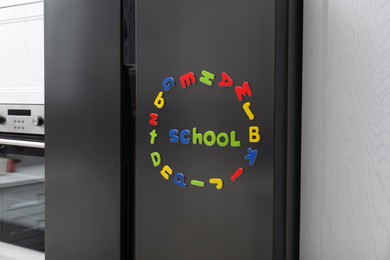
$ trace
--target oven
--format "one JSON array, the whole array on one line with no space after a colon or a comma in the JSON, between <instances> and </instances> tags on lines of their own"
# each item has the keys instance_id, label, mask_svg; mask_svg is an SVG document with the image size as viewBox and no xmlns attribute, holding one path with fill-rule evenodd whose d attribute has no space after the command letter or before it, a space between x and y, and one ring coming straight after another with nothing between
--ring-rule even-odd
<instances>
[{"instance_id":1,"label":"oven","mask_svg":"<svg viewBox=\"0 0 390 260\"><path fill-rule=\"evenodd\" d=\"M35 250L44 251L45 211L45 200L44 139L44 109L43 105L20 105L0 104L0 242L8 243Z\"/></svg>"}]
</instances>

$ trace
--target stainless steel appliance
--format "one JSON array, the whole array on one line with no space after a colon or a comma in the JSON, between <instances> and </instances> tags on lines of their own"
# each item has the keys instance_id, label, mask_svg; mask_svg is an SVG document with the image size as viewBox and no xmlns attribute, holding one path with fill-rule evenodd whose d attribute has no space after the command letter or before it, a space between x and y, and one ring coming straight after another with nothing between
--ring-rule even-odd
<instances>
[{"instance_id":1,"label":"stainless steel appliance","mask_svg":"<svg viewBox=\"0 0 390 260\"><path fill-rule=\"evenodd\" d=\"M179 260L296 259L298 236L296 232L297 197L295 186L299 136L299 88L294 79L300 74L296 51L294 21L298 7L297 1L277 0L254 1L248 0L237 2L217 0L173 0L161 1L143 0L136 3L136 91L136 135L132 123L132 108L127 65L134 65L124 47L131 49L131 43L126 43L129 17L123 21L132 5L123 1L92 0L78 1L50 0L45 5L45 50L46 114L49 129L46 134L47 206L46 258L58 260L79 259L87 260L126 259L147 260L162 259ZM261 130L261 143L248 138L252 114L247 112L249 105L255 115L254 125ZM235 130L242 146L220 148L214 141L226 146L226 131L232 134ZM235 89L244 89L246 80L250 83L254 98L245 97L246 104L237 99ZM181 144L169 142L168 132L180 129ZM251 167L251 155L246 159L248 152L259 151L257 162ZM193 143L200 133L204 134L203 145ZM61 16L63 10L77 10ZM156 160L156 151L162 155Z\"/></svg>"},{"instance_id":2,"label":"stainless steel appliance","mask_svg":"<svg viewBox=\"0 0 390 260\"><path fill-rule=\"evenodd\" d=\"M28 134L44 135L45 131L44 122L44 105L18 105L0 104L0 133Z\"/></svg>"},{"instance_id":3,"label":"stainless steel appliance","mask_svg":"<svg viewBox=\"0 0 390 260\"><path fill-rule=\"evenodd\" d=\"M45 211L45 181L44 158L44 135L45 131L44 122L44 105L20 105L0 104L0 164L2 164L0 168L0 242L4 242L35 250L44 251Z\"/></svg>"}]
</instances>

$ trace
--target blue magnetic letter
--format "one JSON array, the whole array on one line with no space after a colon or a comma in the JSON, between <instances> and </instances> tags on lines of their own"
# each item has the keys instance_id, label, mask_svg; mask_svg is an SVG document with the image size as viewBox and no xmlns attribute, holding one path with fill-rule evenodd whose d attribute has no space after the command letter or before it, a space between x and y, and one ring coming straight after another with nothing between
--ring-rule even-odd
<instances>
[{"instance_id":1,"label":"blue magnetic letter","mask_svg":"<svg viewBox=\"0 0 390 260\"><path fill-rule=\"evenodd\" d=\"M175 83L174 79L171 77L167 77L167 78L163 80L162 84L163 88L163 91L166 92L170 90L171 90L172 87L174 87Z\"/></svg>"},{"instance_id":2,"label":"blue magnetic letter","mask_svg":"<svg viewBox=\"0 0 390 260\"><path fill-rule=\"evenodd\" d=\"M188 130L183 130L180 135L180 140L182 144L188 144L190 143L190 139L185 137L186 135L188 136L190 135L190 131Z\"/></svg>"},{"instance_id":3,"label":"blue magnetic letter","mask_svg":"<svg viewBox=\"0 0 390 260\"><path fill-rule=\"evenodd\" d=\"M187 185L185 183L185 178L183 174L181 173L177 173L174 178L174 184L175 184L182 188L186 188Z\"/></svg>"},{"instance_id":4,"label":"blue magnetic letter","mask_svg":"<svg viewBox=\"0 0 390 260\"><path fill-rule=\"evenodd\" d=\"M176 129L172 129L171 131L170 129L169 136L171 137L170 142L173 143L178 143L179 140L177 134L178 134L178 130Z\"/></svg>"},{"instance_id":5,"label":"blue magnetic letter","mask_svg":"<svg viewBox=\"0 0 390 260\"><path fill-rule=\"evenodd\" d=\"M257 149L253 150L250 148L248 148L247 150L248 152L248 156L247 154L244 158L245 160L249 160L249 166L253 166L255 161L257 157L258 151Z\"/></svg>"}]
</instances>

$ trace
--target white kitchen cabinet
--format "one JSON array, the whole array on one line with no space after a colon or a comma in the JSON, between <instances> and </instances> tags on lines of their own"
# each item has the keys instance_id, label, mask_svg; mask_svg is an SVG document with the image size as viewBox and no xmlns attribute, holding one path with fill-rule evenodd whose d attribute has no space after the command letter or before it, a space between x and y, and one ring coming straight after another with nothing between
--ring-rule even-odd
<instances>
[{"instance_id":1,"label":"white kitchen cabinet","mask_svg":"<svg viewBox=\"0 0 390 260\"><path fill-rule=\"evenodd\" d=\"M0 3L0 103L13 103L44 104L44 40L43 1L2 0Z\"/></svg>"}]
</instances>

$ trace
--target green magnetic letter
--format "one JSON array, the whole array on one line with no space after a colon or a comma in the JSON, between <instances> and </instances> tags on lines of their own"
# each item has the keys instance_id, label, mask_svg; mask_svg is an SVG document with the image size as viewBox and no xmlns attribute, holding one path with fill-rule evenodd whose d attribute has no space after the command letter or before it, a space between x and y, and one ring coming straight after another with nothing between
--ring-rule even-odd
<instances>
[{"instance_id":1,"label":"green magnetic letter","mask_svg":"<svg viewBox=\"0 0 390 260\"><path fill-rule=\"evenodd\" d=\"M219 134L218 134L217 138L217 142L220 147L225 147L227 146L229 142L229 138L227 134L225 133L221 133ZM221 140L222 136L224 141L221 141Z\"/></svg>"},{"instance_id":2,"label":"green magnetic letter","mask_svg":"<svg viewBox=\"0 0 390 260\"><path fill-rule=\"evenodd\" d=\"M204 70L202 72L202 76L199 80L206 85L211 86L212 86L213 82L214 78L215 80L215 75L211 73Z\"/></svg>"},{"instance_id":3,"label":"green magnetic letter","mask_svg":"<svg viewBox=\"0 0 390 260\"><path fill-rule=\"evenodd\" d=\"M151 155L152 162L154 166L154 167L158 167L160 165L161 161L161 157L159 153L157 152L152 152Z\"/></svg>"},{"instance_id":4,"label":"green magnetic letter","mask_svg":"<svg viewBox=\"0 0 390 260\"><path fill-rule=\"evenodd\" d=\"M216 136L214 132L212 131L207 131L206 133L205 131L204 138L204 144L207 146L213 146L215 144L216 140ZM211 140L208 140L208 137L211 137Z\"/></svg>"},{"instance_id":5,"label":"green magnetic letter","mask_svg":"<svg viewBox=\"0 0 390 260\"><path fill-rule=\"evenodd\" d=\"M193 128L192 133L192 140L193 144L198 144L196 143L202 144L202 135L201 133L197 133L197 128Z\"/></svg>"},{"instance_id":6,"label":"green magnetic letter","mask_svg":"<svg viewBox=\"0 0 390 260\"><path fill-rule=\"evenodd\" d=\"M231 133L230 139L231 137L231 146L234 147L240 147L241 145L240 141L236 140L236 133L237 132L233 131Z\"/></svg>"},{"instance_id":7,"label":"green magnetic letter","mask_svg":"<svg viewBox=\"0 0 390 260\"><path fill-rule=\"evenodd\" d=\"M191 185L199 187L203 187L202 188L205 186L204 182L195 180L191 180Z\"/></svg>"}]
</instances>

